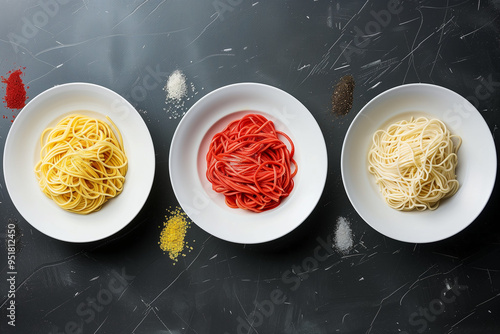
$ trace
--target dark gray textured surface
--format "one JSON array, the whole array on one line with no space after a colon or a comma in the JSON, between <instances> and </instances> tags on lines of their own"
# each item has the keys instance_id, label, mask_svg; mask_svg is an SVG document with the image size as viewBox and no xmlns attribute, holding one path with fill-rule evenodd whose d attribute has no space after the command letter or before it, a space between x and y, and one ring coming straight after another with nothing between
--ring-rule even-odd
<instances>
[{"instance_id":1,"label":"dark gray textured surface","mask_svg":"<svg viewBox=\"0 0 500 334\"><path fill-rule=\"evenodd\" d=\"M186 0L104 1L72 0L0 1L0 76L19 66L26 67L24 79L30 98L57 84L80 81L107 86L128 99L140 112L151 132L156 152L156 174L150 197L136 219L116 235L99 242L80 245L56 241L34 230L19 214L10 201L2 175L0 182L1 237L7 239L7 224L16 223L21 244L16 253L16 327L8 326L7 252L3 246L0 252L0 333L403 333L496 333L500 331L500 231L495 214L499 198L498 181L487 207L472 225L451 239L431 244L406 244L383 237L366 224L354 211L343 189L339 165L342 142L351 120L369 100L385 90L404 83L427 82L450 88L475 103L488 124L497 145L500 116L500 1L403 1L393 10L390 1L252 1L233 0L197 1ZM260 82L278 87L299 99L316 118L324 134L329 156L329 171L324 193L313 213L299 228L283 238L267 244L247 246L227 243L207 234L193 224L186 237L193 247L176 265L159 249L158 240L167 207L178 205L172 191L168 173L169 144L180 117L173 117L162 88L171 72L180 69L196 90L178 111L184 111L205 94L224 85L239 82ZM330 113L331 89L344 74L352 74L356 81L353 109L342 118ZM348 217L354 234L354 247L347 255L330 250L337 217ZM9 119L0 119L0 146L2 151L11 124ZM316 252L324 251L322 261L310 262ZM2 113L9 116L13 113L4 107Z\"/></svg>"}]
</instances>

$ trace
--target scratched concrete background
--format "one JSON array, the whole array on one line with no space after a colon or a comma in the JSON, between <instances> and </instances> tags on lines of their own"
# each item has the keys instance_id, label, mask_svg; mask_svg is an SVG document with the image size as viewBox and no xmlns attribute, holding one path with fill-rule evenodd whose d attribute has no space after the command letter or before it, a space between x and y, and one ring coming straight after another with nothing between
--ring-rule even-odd
<instances>
[{"instance_id":1,"label":"scratched concrete background","mask_svg":"<svg viewBox=\"0 0 500 334\"><path fill-rule=\"evenodd\" d=\"M343 138L353 118L370 99L396 85L418 82L433 83L454 90L474 103L488 124L498 150L498 125L500 121L500 2L496 0L328 1L158 0L120 1L74 0L0 0L0 75L5 76L10 70L25 66L23 79L30 99L54 85L78 81L98 84L115 90L136 107L151 133L156 153L156 173L152 191L142 211L124 230L102 241L88 244L71 244L55 240L33 229L15 209L6 190L2 172L0 182L1 240L7 240L9 223L17 226L15 297L9 298L7 247L0 247L0 333L7 333L447 333L500 333L500 230L496 213L499 199L498 180L484 212L467 229L452 238L432 244L409 244L388 239L368 226L351 206L343 188L339 163ZM224 85L245 81L271 84L293 95L307 107L323 130L329 157L328 176L324 193L312 214L298 229L276 241L260 245L238 245L219 240L192 224L185 238L194 248L176 264L159 248L158 241L167 208L178 206L168 175L168 153L172 136L184 112L202 96ZM333 85L345 74L352 74L356 82L352 111L343 118L330 113ZM190 87L190 96L178 106L166 103L166 93L162 88L173 71L182 71ZM335 249L335 230L338 218L348 219L352 233L353 246L344 253ZM3 105L0 123L0 145L2 152L14 113ZM15 327L8 324L10 299L16 300Z\"/></svg>"}]
</instances>

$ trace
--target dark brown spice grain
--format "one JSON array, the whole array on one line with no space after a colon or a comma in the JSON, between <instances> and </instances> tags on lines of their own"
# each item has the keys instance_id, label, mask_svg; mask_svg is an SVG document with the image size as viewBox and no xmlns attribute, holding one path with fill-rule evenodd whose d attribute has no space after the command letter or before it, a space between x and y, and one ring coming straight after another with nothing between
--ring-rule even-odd
<instances>
[{"instance_id":1,"label":"dark brown spice grain","mask_svg":"<svg viewBox=\"0 0 500 334\"><path fill-rule=\"evenodd\" d=\"M347 114L351 110L353 102L353 94L355 86L355 82L352 75L344 75L340 80L335 86L331 99L332 105L332 112L339 116L343 116Z\"/></svg>"}]
</instances>

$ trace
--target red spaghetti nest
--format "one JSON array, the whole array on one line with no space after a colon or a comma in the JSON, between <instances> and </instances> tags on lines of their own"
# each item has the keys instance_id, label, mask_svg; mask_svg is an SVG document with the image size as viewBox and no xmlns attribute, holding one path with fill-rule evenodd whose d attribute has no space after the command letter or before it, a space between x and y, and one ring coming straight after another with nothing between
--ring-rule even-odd
<instances>
[{"instance_id":1,"label":"red spaghetti nest","mask_svg":"<svg viewBox=\"0 0 500 334\"><path fill-rule=\"evenodd\" d=\"M297 164L293 158L294 152L294 144L284 132L276 131L273 122L258 114L247 114L243 118L230 122L225 129L214 136L211 142L206 156L207 164L207 178L212 184L212 190L225 195L225 203L232 208L241 208L256 212L262 212L277 207L291 192L294 186L293 178L297 172ZM287 139L291 147L290 152L285 143L279 139L278 134ZM292 172L292 163L294 167Z\"/></svg>"}]
</instances>

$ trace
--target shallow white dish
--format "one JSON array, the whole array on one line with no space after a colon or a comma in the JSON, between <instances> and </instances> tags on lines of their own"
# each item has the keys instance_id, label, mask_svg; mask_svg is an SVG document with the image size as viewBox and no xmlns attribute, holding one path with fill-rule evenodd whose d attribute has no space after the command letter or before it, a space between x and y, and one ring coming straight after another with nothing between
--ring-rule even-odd
<instances>
[{"instance_id":1,"label":"shallow white dish","mask_svg":"<svg viewBox=\"0 0 500 334\"><path fill-rule=\"evenodd\" d=\"M327 169L327 154L325 142L321 130L310 112L294 97L276 87L255 83L239 83L223 87L209 93L194 104L179 123L172 140L169 159L170 176L174 192L181 206L194 223L207 232L221 239L232 242L246 244L262 243L279 238L299 226L309 215L316 205L322 193L326 181ZM249 111L259 113L274 122L276 129L289 135L295 146L295 157L298 167L298 172L294 179L295 184L292 192L277 208L260 213L255 213L245 210L228 208L224 201L224 196L213 191L209 182L206 178L206 155L210 141L214 134L222 130L231 121L240 118Z\"/></svg>"},{"instance_id":2,"label":"shallow white dish","mask_svg":"<svg viewBox=\"0 0 500 334\"><path fill-rule=\"evenodd\" d=\"M347 132L343 145L341 160L341 168L344 186L350 201L360 216L373 228L384 235L397 240L414 243L424 243L438 241L454 235L468 226L481 212L489 199L495 182L497 165L496 150L490 130L481 115L465 98L446 88L429 84L408 84L393 88L377 96L368 103L356 116ZM441 202L439 207L433 211L427 210L419 212L400 212L389 207L385 202L373 177L368 171L367 153L370 147L373 134L378 129L385 128L390 124L403 119L408 119L412 116L426 116L440 119L446 124L452 133L462 137L462 144L458 153L457 178L461 186L455 195Z\"/></svg>"},{"instance_id":3,"label":"shallow white dish","mask_svg":"<svg viewBox=\"0 0 500 334\"><path fill-rule=\"evenodd\" d=\"M13 123L6 140L3 165L6 185L10 196L19 213L34 227L41 232L56 239L69 242L90 242L105 238L124 228L138 213L144 204L150 192L154 176L155 164L154 148L150 134L144 122L136 110L123 97L104 87L86 83L69 83L48 89L31 100L22 110ZM63 117L76 112L104 120L106 115L110 117L122 134L125 152L129 161L129 166L123 191L120 195L106 203L101 210L87 215L81 215L64 211L40 191L33 169L40 158L40 137L44 129L55 124Z\"/></svg>"}]
</instances>

